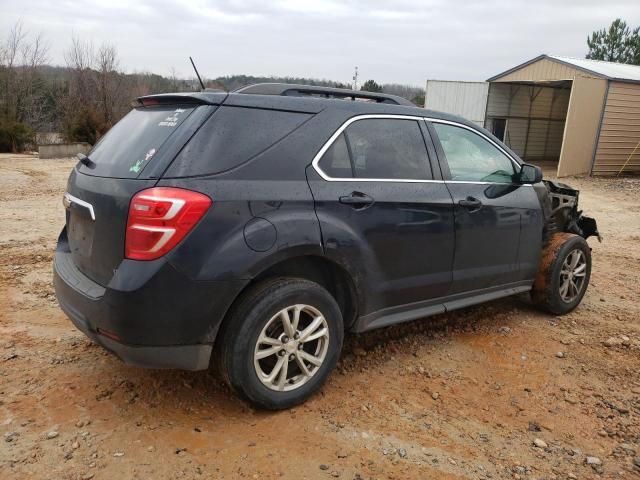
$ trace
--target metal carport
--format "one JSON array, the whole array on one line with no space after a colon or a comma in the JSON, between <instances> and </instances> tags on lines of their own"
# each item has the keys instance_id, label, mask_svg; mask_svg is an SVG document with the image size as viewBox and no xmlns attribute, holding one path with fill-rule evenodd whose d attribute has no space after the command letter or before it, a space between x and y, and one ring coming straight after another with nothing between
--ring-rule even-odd
<instances>
[{"instance_id":1,"label":"metal carport","mask_svg":"<svg viewBox=\"0 0 640 480\"><path fill-rule=\"evenodd\" d=\"M489 79L485 127L502 137L507 144L526 160L556 169L558 176L593 174L610 175L620 173L640 173L640 146L633 152L640 142L640 66L545 55L541 55Z\"/></svg>"}]
</instances>

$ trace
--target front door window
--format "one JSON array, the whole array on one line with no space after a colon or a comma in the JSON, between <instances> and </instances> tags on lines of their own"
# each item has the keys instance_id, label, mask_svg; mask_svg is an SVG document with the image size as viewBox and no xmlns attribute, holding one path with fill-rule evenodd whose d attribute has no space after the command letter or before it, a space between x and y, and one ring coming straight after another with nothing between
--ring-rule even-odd
<instances>
[{"instance_id":1,"label":"front door window","mask_svg":"<svg viewBox=\"0 0 640 480\"><path fill-rule=\"evenodd\" d=\"M435 123L433 125L437 133L445 155L450 171L452 180L457 181L491 182L500 183L512 183L515 172L514 162L494 145L481 136L468 129L447 124Z\"/></svg>"}]
</instances>

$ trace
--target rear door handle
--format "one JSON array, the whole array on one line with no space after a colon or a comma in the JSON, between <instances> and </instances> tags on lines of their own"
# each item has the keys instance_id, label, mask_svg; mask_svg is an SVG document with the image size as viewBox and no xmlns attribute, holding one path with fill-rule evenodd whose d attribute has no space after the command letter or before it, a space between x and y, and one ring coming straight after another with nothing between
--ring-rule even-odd
<instances>
[{"instance_id":1,"label":"rear door handle","mask_svg":"<svg viewBox=\"0 0 640 480\"><path fill-rule=\"evenodd\" d=\"M361 192L354 191L349 196L343 196L339 197L339 202L343 204L351 205L353 208L360 209L367 207L374 203L374 199L368 195Z\"/></svg>"},{"instance_id":2,"label":"rear door handle","mask_svg":"<svg viewBox=\"0 0 640 480\"><path fill-rule=\"evenodd\" d=\"M482 206L482 202L478 199L474 197L469 196L465 198L467 199L463 199L458 202L460 206L464 207L471 211L479 210Z\"/></svg>"}]
</instances>

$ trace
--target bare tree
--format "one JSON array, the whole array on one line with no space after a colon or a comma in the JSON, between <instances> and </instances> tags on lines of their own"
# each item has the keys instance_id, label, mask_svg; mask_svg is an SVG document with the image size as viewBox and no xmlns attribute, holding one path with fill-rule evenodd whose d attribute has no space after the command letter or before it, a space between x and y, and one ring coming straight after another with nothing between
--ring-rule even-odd
<instances>
[{"instance_id":1,"label":"bare tree","mask_svg":"<svg viewBox=\"0 0 640 480\"><path fill-rule=\"evenodd\" d=\"M121 99L119 94L122 83L122 76L117 72L119 63L116 48L112 45L104 43L98 50L96 56L97 84L97 92L99 103L99 107L102 118L105 123L110 126L114 123L115 118L120 112Z\"/></svg>"},{"instance_id":2,"label":"bare tree","mask_svg":"<svg viewBox=\"0 0 640 480\"><path fill-rule=\"evenodd\" d=\"M5 41L0 47L0 122L6 135L12 139L11 149L15 150L21 147L28 139L32 128L39 128L46 122L46 115L43 99L46 95L46 89L40 70L47 60L48 50L48 45L41 34L31 39L20 19L11 29Z\"/></svg>"},{"instance_id":3,"label":"bare tree","mask_svg":"<svg viewBox=\"0 0 640 480\"><path fill-rule=\"evenodd\" d=\"M17 88L20 116L22 121L37 128L41 128L46 120L45 102L42 100L46 94L46 89L42 78L39 71L42 66L47 63L49 46L44 40L42 34L38 34L31 42L23 42L21 50L21 70L18 76L20 80Z\"/></svg>"},{"instance_id":4,"label":"bare tree","mask_svg":"<svg viewBox=\"0 0 640 480\"><path fill-rule=\"evenodd\" d=\"M47 63L48 57L49 45L44 39L42 34L40 33L33 39L32 43L24 43L21 49L23 65L33 68L37 68Z\"/></svg>"},{"instance_id":5,"label":"bare tree","mask_svg":"<svg viewBox=\"0 0 640 480\"><path fill-rule=\"evenodd\" d=\"M69 48L65 53L65 58L69 75L69 86L67 94L61 103L64 129L69 140L81 139L93 142L123 116L129 108L130 93L133 89L132 82L126 82L125 76L119 71L119 59L116 47L105 42L96 49L91 42L74 35Z\"/></svg>"},{"instance_id":6,"label":"bare tree","mask_svg":"<svg viewBox=\"0 0 640 480\"><path fill-rule=\"evenodd\" d=\"M172 66L170 69L170 74L169 78L171 82L171 90L174 91L178 91L178 81L176 68Z\"/></svg>"},{"instance_id":7,"label":"bare tree","mask_svg":"<svg viewBox=\"0 0 640 480\"><path fill-rule=\"evenodd\" d=\"M18 97L17 92L18 78L17 66L19 59L19 54L26 37L21 19L20 19L11 29L3 46L1 52L0 61L3 68L2 91L2 102L3 108L2 115L8 119L17 119L18 115Z\"/></svg>"},{"instance_id":8,"label":"bare tree","mask_svg":"<svg viewBox=\"0 0 640 480\"><path fill-rule=\"evenodd\" d=\"M11 29L8 36L3 50L4 54L4 62L8 69L13 68L16 63L18 58L18 54L22 48L22 45L27 35L24 31L22 20L18 20Z\"/></svg>"},{"instance_id":9,"label":"bare tree","mask_svg":"<svg viewBox=\"0 0 640 480\"><path fill-rule=\"evenodd\" d=\"M94 48L92 42L83 40L79 37L73 34L71 40L71 45L68 50L64 52L64 57L70 74L69 87L69 94L81 101L85 101L89 100L89 96L92 89L92 76L91 69L93 65L94 57Z\"/></svg>"}]
</instances>

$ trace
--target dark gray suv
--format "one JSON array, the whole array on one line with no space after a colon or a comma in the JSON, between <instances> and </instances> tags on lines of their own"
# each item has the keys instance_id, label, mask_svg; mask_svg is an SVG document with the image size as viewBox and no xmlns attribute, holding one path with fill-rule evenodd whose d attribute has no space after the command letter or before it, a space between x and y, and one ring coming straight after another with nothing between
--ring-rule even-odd
<instances>
[{"instance_id":1,"label":"dark gray suv","mask_svg":"<svg viewBox=\"0 0 640 480\"><path fill-rule=\"evenodd\" d=\"M152 368L207 369L213 358L230 385L248 401L269 409L286 408L304 400L320 387L338 360L345 331L363 332L531 290L534 302L555 314L564 314L579 305L589 282L591 259L586 237L597 234L596 223L578 210L578 192L565 185L542 181L541 169L525 163L488 132L460 118L418 108L403 99L387 95L299 85L260 84L231 93L211 92L154 95L140 98L131 113L114 126L72 170L64 198L67 216L54 258L54 279L58 303L79 329L127 363Z\"/></svg>"}]
</instances>

